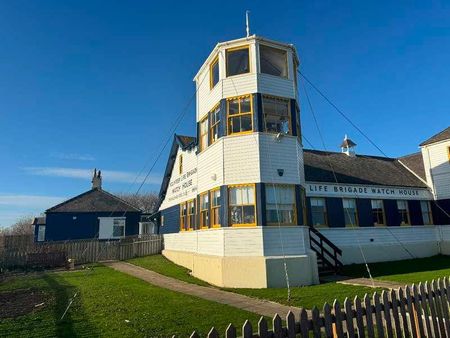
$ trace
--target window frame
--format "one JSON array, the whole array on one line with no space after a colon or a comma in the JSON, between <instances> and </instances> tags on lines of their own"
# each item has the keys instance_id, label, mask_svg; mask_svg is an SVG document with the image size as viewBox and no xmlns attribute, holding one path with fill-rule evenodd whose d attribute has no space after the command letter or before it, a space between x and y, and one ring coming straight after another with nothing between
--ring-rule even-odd
<instances>
[{"instance_id":1,"label":"window frame","mask_svg":"<svg viewBox=\"0 0 450 338\"><path fill-rule=\"evenodd\" d=\"M256 227L257 225L257 213L256 206L257 208L256 191L256 186L253 182L248 184L240 184L228 185L228 208L227 213L228 211L229 218L228 222L230 227ZM231 223L231 207L234 206L238 206L242 207L247 206L253 206L254 210L254 223L237 223L235 224ZM230 190L233 188L241 188L243 187L252 187L253 189L254 200L254 204L248 204L232 205L231 202L231 197Z\"/></svg>"},{"instance_id":2,"label":"window frame","mask_svg":"<svg viewBox=\"0 0 450 338\"><path fill-rule=\"evenodd\" d=\"M186 227L187 221L187 201L180 203L180 231L187 231ZM186 213L183 216L183 208L185 208Z\"/></svg>"},{"instance_id":3,"label":"window frame","mask_svg":"<svg viewBox=\"0 0 450 338\"><path fill-rule=\"evenodd\" d=\"M179 175L181 175L183 171L183 154L180 154L179 157L179 164L178 162L179 170Z\"/></svg>"},{"instance_id":4,"label":"window frame","mask_svg":"<svg viewBox=\"0 0 450 338\"><path fill-rule=\"evenodd\" d=\"M207 115L201 119L199 123L199 152L201 152L207 149L209 145L209 134L208 136L209 128L209 114L205 114ZM203 136L206 136L206 144L203 144ZM205 131L204 129L202 134L202 124L206 125L205 126ZM206 124L204 124L205 122L206 120Z\"/></svg>"},{"instance_id":5,"label":"window frame","mask_svg":"<svg viewBox=\"0 0 450 338\"><path fill-rule=\"evenodd\" d=\"M434 224L433 220L433 216L431 206L431 202L427 200L421 200L420 202L420 206L422 217L423 225L432 225ZM424 215L424 211L422 207L423 204L427 205L427 209L426 212L430 221L429 223L425 223L423 216Z\"/></svg>"},{"instance_id":6,"label":"window frame","mask_svg":"<svg viewBox=\"0 0 450 338\"><path fill-rule=\"evenodd\" d=\"M200 194L199 195L199 203L200 229L209 229L210 227L210 203L209 192L207 191ZM203 209L203 203L204 205L202 198L204 198L207 197L208 199L206 209ZM206 214L206 219L208 224L203 224L203 214Z\"/></svg>"},{"instance_id":7,"label":"window frame","mask_svg":"<svg viewBox=\"0 0 450 338\"><path fill-rule=\"evenodd\" d=\"M213 194L218 191L221 198L221 192L220 187L216 187L218 188L211 189L210 192L210 227L213 228L220 228L221 226L220 212L221 208L221 204L215 205L214 202ZM219 221L219 223L216 223L215 217L215 213L216 209L218 209Z\"/></svg>"},{"instance_id":8,"label":"window frame","mask_svg":"<svg viewBox=\"0 0 450 338\"><path fill-rule=\"evenodd\" d=\"M187 231L192 231L196 230L196 226L197 226L195 219L196 214L196 199L194 198L191 199L186 201L186 206L187 214L186 212L187 226ZM191 208L191 203L193 203L193 208ZM190 213L190 211L193 211L193 213ZM193 223L192 221L193 219Z\"/></svg>"},{"instance_id":9,"label":"window frame","mask_svg":"<svg viewBox=\"0 0 450 338\"><path fill-rule=\"evenodd\" d=\"M111 238L122 238L126 236L126 218L124 217L115 217L113 218L112 227L112 234ZM114 229L115 227L119 227L123 228L123 235L119 235L119 236L114 235ZM123 225L115 225L116 220L117 221L123 221Z\"/></svg>"},{"instance_id":10,"label":"window frame","mask_svg":"<svg viewBox=\"0 0 450 338\"><path fill-rule=\"evenodd\" d=\"M244 95L237 96L233 97L230 97L226 99L226 106L227 122L226 120L227 126L227 134L228 136L233 135L238 135L249 134L254 132L254 120L253 122L254 116L253 94L246 94ZM232 118L246 116L246 115L250 115L251 125L252 126L251 130L230 133L231 129L232 130L230 122ZM237 114L230 115L229 112L229 107L230 101L234 101L232 100L239 100L239 113ZM245 98L249 98L250 106L250 112L241 113L241 100Z\"/></svg>"},{"instance_id":11,"label":"window frame","mask_svg":"<svg viewBox=\"0 0 450 338\"><path fill-rule=\"evenodd\" d=\"M225 58L226 78L230 77L243 75L252 73L251 72L251 64L250 45L249 44L245 45L229 48L225 50ZM244 50L245 49L249 50L248 51L248 71L244 73L235 74L233 75L229 75L229 68L228 53L233 52L240 50Z\"/></svg>"},{"instance_id":12,"label":"window frame","mask_svg":"<svg viewBox=\"0 0 450 338\"><path fill-rule=\"evenodd\" d=\"M293 219L292 223L287 223L271 222L267 221L268 217L267 216L267 197L265 202L266 206L265 205L266 213L266 221L267 225L272 226L282 225L283 226L293 226L298 225L297 223L298 218L297 217L297 205L296 196L295 185L287 184L276 184L268 183L265 185L266 193L266 197L267 195L267 189L273 189L277 187L285 187L292 188L293 198L293 204L288 204L293 207ZM280 205L288 205L284 203L282 204L278 202L277 202L276 207L278 209Z\"/></svg>"},{"instance_id":13,"label":"window frame","mask_svg":"<svg viewBox=\"0 0 450 338\"><path fill-rule=\"evenodd\" d=\"M266 122L266 115L264 107L264 100L265 98L271 100L280 101L284 101L287 103L288 115L288 121L289 129L288 133L284 134L285 135L291 135L293 134L292 127L292 114L291 110L290 99L288 98L281 97L270 95L263 94L261 97L262 108L263 128L263 132L273 134L279 134L267 130Z\"/></svg>"},{"instance_id":14,"label":"window frame","mask_svg":"<svg viewBox=\"0 0 450 338\"><path fill-rule=\"evenodd\" d=\"M409 226L411 225L411 221L409 208L408 201L406 200L396 200L397 210L399 214L400 218L400 220L403 220L403 215L406 211L406 216L407 222L405 223L400 222L400 226ZM406 209L400 209L399 206L399 202L405 203Z\"/></svg>"},{"instance_id":15,"label":"window frame","mask_svg":"<svg viewBox=\"0 0 450 338\"><path fill-rule=\"evenodd\" d=\"M220 72L219 59L219 55L217 55L210 64L209 66L210 78L210 90L211 90L219 83L220 79ZM213 69L216 64L218 68L218 76L217 81L218 82L214 83L214 74Z\"/></svg>"},{"instance_id":16,"label":"window frame","mask_svg":"<svg viewBox=\"0 0 450 338\"><path fill-rule=\"evenodd\" d=\"M342 202L344 213L344 222L346 227L358 227L359 225L358 211L357 202L356 198L342 198ZM354 214L355 224L345 224L347 223L345 219L346 215L346 211L347 212L349 213L348 208L345 208L344 200L345 202L346 200L349 201L351 201L350 200L354 202Z\"/></svg>"},{"instance_id":17,"label":"window frame","mask_svg":"<svg viewBox=\"0 0 450 338\"><path fill-rule=\"evenodd\" d=\"M322 228L329 227L328 220L328 211L327 202L326 198L322 197L312 197L310 198L311 218L311 225L316 228ZM314 224L313 212L312 207L312 201L315 200L322 200L324 209L323 214L325 224Z\"/></svg>"},{"instance_id":18,"label":"window frame","mask_svg":"<svg viewBox=\"0 0 450 338\"><path fill-rule=\"evenodd\" d=\"M46 241L45 240L45 235L46 229L46 225L38 225L37 237L37 241L40 242ZM43 231L40 230L43 229Z\"/></svg>"},{"instance_id":19,"label":"window frame","mask_svg":"<svg viewBox=\"0 0 450 338\"><path fill-rule=\"evenodd\" d=\"M384 205L384 201L381 199L370 199L371 203L372 221L372 225L375 226L387 226L386 221L386 215ZM372 201L381 201L381 209L383 222L382 224L378 223L376 225L374 221L373 223L374 213L375 212L373 206ZM379 220L379 219L378 215L379 211L377 211L377 220ZM375 209L378 210L378 209L379 208Z\"/></svg>"},{"instance_id":20,"label":"window frame","mask_svg":"<svg viewBox=\"0 0 450 338\"><path fill-rule=\"evenodd\" d=\"M269 45L263 44L259 44L258 50L259 52L259 70L261 74L263 74L276 77L278 78L287 79L289 78L289 68L288 55L288 51L284 49L275 47ZM285 76L281 75L276 75L268 73L262 71L262 65L261 61L262 59L261 55L262 55L261 51L261 47L275 50L284 52L284 62L286 71L286 75Z\"/></svg>"},{"instance_id":21,"label":"window frame","mask_svg":"<svg viewBox=\"0 0 450 338\"><path fill-rule=\"evenodd\" d=\"M213 139L214 135L215 135L213 131L216 126L219 131L221 119L220 118L220 114L219 115L219 120L215 120L214 124L213 121L212 116L215 116L216 112L217 109L219 113L220 113L220 106L220 102L214 106L210 111L209 113L211 116L209 120L209 125L210 123L209 130L209 145L211 145L215 143L220 137L219 135L216 139Z\"/></svg>"},{"instance_id":22,"label":"window frame","mask_svg":"<svg viewBox=\"0 0 450 338\"><path fill-rule=\"evenodd\" d=\"M450 163L450 146L447 146L447 152L448 160Z\"/></svg>"}]
</instances>

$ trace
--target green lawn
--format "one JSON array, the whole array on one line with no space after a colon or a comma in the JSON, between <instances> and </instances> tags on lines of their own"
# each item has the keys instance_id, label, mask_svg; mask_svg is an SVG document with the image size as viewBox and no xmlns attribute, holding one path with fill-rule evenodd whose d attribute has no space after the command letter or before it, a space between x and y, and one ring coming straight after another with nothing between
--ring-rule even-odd
<instances>
[{"instance_id":1,"label":"green lawn","mask_svg":"<svg viewBox=\"0 0 450 338\"><path fill-rule=\"evenodd\" d=\"M429 281L436 279L450 276L450 256L444 256L440 255L431 257L398 261L377 263L370 263L369 266L372 276L376 279L387 280L411 284L414 283ZM344 267L343 274L348 276L361 277L368 277L368 273L364 264L358 265L349 265Z\"/></svg>"},{"instance_id":2,"label":"green lawn","mask_svg":"<svg viewBox=\"0 0 450 338\"><path fill-rule=\"evenodd\" d=\"M291 288L291 301L287 302L287 288L255 289L226 289L226 290L246 295L257 298L264 299L299 307L304 307L310 309L316 306L321 309L326 301L331 303L336 299L343 301L346 297L353 298L357 295L362 297L366 293L372 294L376 289L371 288L338 284L334 283L325 283L320 285ZM189 275L188 269L177 265L168 260L161 255L155 255L128 260L132 263L167 276L175 278L191 283L206 285L208 284L200 280Z\"/></svg>"},{"instance_id":3,"label":"green lawn","mask_svg":"<svg viewBox=\"0 0 450 338\"><path fill-rule=\"evenodd\" d=\"M249 318L255 326L259 316L239 309L159 288L137 279L103 266L95 267L93 274L82 271L73 272L50 273L16 277L6 280L0 284L0 292L31 288L43 291L47 294L44 307L13 319L0 319L0 336L17 337L146 337L165 337L173 335L188 336L195 328L204 336L213 325L222 333L230 321L239 327ZM78 289L79 293L63 321L59 321L69 300Z\"/></svg>"}]
</instances>

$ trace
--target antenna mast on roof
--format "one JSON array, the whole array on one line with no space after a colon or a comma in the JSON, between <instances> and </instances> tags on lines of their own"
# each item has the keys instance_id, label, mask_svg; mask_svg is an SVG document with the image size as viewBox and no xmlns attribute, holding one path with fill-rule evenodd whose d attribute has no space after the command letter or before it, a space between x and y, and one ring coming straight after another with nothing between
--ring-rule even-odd
<instances>
[{"instance_id":1,"label":"antenna mast on roof","mask_svg":"<svg viewBox=\"0 0 450 338\"><path fill-rule=\"evenodd\" d=\"M246 33L247 39L250 35L249 20L249 15L250 11L248 10L246 10Z\"/></svg>"}]
</instances>

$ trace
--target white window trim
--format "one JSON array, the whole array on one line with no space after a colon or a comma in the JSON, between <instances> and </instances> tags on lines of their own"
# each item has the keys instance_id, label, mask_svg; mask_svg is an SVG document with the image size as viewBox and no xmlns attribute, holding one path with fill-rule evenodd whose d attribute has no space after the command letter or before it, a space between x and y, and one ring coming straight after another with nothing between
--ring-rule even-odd
<instances>
[{"instance_id":1,"label":"white window trim","mask_svg":"<svg viewBox=\"0 0 450 338\"><path fill-rule=\"evenodd\" d=\"M46 229L46 225L38 225L37 241L40 242L45 241L45 235ZM41 231L42 227L43 229L43 234ZM42 234L42 238L41 236Z\"/></svg>"}]
</instances>

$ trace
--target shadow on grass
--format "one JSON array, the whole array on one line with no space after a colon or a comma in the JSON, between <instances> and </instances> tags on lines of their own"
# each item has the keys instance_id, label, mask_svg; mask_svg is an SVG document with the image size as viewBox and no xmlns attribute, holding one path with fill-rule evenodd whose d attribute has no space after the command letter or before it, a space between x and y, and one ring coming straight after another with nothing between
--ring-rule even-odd
<instances>
[{"instance_id":1,"label":"shadow on grass","mask_svg":"<svg viewBox=\"0 0 450 338\"><path fill-rule=\"evenodd\" d=\"M79 292L62 320L61 317L68 306L76 291L77 291L75 287L64 281L60 277L55 274L47 274L43 276L43 278L53 292L55 299L55 304L53 314L56 327L55 328L56 337L97 337L100 335L96 332L96 328L90 322L87 315L84 310L81 303L81 296Z\"/></svg>"}]
</instances>

